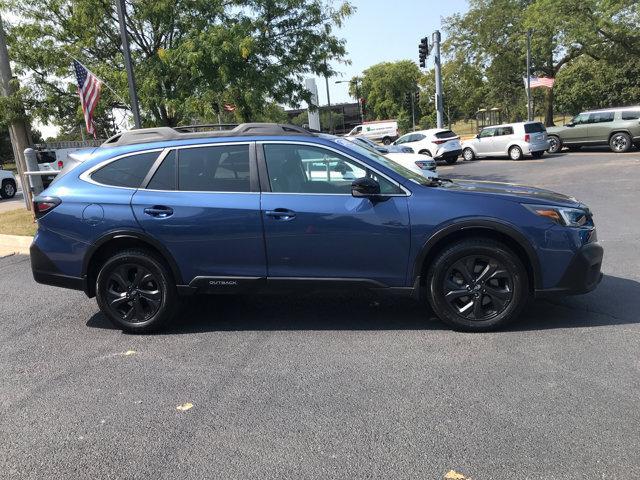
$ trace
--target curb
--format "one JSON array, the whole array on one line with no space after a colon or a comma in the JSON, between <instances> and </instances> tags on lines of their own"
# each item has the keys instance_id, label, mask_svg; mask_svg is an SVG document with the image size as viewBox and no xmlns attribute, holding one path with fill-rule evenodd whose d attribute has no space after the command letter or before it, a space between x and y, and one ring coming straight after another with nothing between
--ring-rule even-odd
<instances>
[{"instance_id":1,"label":"curb","mask_svg":"<svg viewBox=\"0 0 640 480\"><path fill-rule=\"evenodd\" d=\"M28 236L8 235L0 234L0 257L15 254L20 254L29 255L29 249L34 237Z\"/></svg>"}]
</instances>

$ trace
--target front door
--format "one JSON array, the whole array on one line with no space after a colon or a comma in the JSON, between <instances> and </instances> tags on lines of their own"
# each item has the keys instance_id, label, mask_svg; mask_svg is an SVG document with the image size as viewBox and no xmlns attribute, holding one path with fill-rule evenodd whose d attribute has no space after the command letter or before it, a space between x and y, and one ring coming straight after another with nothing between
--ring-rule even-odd
<instances>
[{"instance_id":1,"label":"front door","mask_svg":"<svg viewBox=\"0 0 640 480\"><path fill-rule=\"evenodd\" d=\"M269 279L341 279L349 281L363 281L388 286L404 286L407 269L410 237L407 193L395 183L361 163L330 148L299 143L265 142L262 146L264 155L261 173L263 191L261 204L264 226ZM351 195L352 180L366 176L372 177L380 183L384 198L374 201L367 198L356 198Z\"/></svg>"},{"instance_id":2,"label":"front door","mask_svg":"<svg viewBox=\"0 0 640 480\"><path fill-rule=\"evenodd\" d=\"M482 130L478 136L477 149L477 153L480 155L488 155L494 152L493 142L493 138L496 130L494 127L487 127Z\"/></svg>"},{"instance_id":3,"label":"front door","mask_svg":"<svg viewBox=\"0 0 640 480\"><path fill-rule=\"evenodd\" d=\"M198 286L206 288L210 285L224 289L232 288L234 280L229 280L226 284L223 277L247 277L251 279L266 276L266 264L260 208L260 198L255 165L254 144L246 143L182 147L168 153L145 187L137 190L132 199L132 208L139 223L145 232L157 239L170 251L182 273L184 282L188 284L197 277L201 277ZM211 284L211 280L223 283Z\"/></svg>"},{"instance_id":4,"label":"front door","mask_svg":"<svg viewBox=\"0 0 640 480\"><path fill-rule=\"evenodd\" d=\"M573 118L570 123L566 125L562 133L562 140L564 144L578 143L589 139L589 114L580 114Z\"/></svg>"}]
</instances>

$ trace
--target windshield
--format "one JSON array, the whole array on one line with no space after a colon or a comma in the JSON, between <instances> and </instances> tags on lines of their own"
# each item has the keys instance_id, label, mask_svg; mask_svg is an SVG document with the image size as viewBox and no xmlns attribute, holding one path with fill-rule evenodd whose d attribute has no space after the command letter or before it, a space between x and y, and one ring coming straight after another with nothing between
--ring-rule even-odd
<instances>
[{"instance_id":1,"label":"windshield","mask_svg":"<svg viewBox=\"0 0 640 480\"><path fill-rule=\"evenodd\" d=\"M366 157L371 160L392 170L402 176L420 185L431 185L431 180L416 173L391 160L372 149L345 139L336 137L332 137L333 141L341 145L346 147L355 152Z\"/></svg>"}]
</instances>

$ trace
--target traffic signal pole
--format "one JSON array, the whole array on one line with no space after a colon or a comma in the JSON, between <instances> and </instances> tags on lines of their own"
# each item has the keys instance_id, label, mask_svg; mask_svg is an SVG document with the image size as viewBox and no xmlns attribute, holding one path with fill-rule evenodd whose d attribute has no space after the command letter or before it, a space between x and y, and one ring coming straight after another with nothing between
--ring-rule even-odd
<instances>
[{"instance_id":1,"label":"traffic signal pole","mask_svg":"<svg viewBox=\"0 0 640 480\"><path fill-rule=\"evenodd\" d=\"M436 91L435 96L437 119L437 128L443 128L443 119L444 115L443 106L442 85L441 68L441 52L440 45L441 37L440 33L437 29L433 35L433 43L435 52L434 54Z\"/></svg>"},{"instance_id":2,"label":"traffic signal pole","mask_svg":"<svg viewBox=\"0 0 640 480\"><path fill-rule=\"evenodd\" d=\"M527 117L528 121L532 121L533 119L532 105L531 88L530 82L531 78L531 32L530 28L527 32L527 51L526 64L527 71L526 75L527 97Z\"/></svg>"}]
</instances>

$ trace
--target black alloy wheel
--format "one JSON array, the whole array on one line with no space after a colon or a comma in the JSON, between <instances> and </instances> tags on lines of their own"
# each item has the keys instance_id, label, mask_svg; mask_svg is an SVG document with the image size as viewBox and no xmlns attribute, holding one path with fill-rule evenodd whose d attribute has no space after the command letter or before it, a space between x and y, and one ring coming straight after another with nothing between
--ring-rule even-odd
<instances>
[{"instance_id":1,"label":"black alloy wheel","mask_svg":"<svg viewBox=\"0 0 640 480\"><path fill-rule=\"evenodd\" d=\"M123 264L111 272L107 279L107 304L112 314L120 317L123 321L133 323L145 322L158 312L163 298L159 280L145 267L135 264Z\"/></svg>"}]
</instances>

